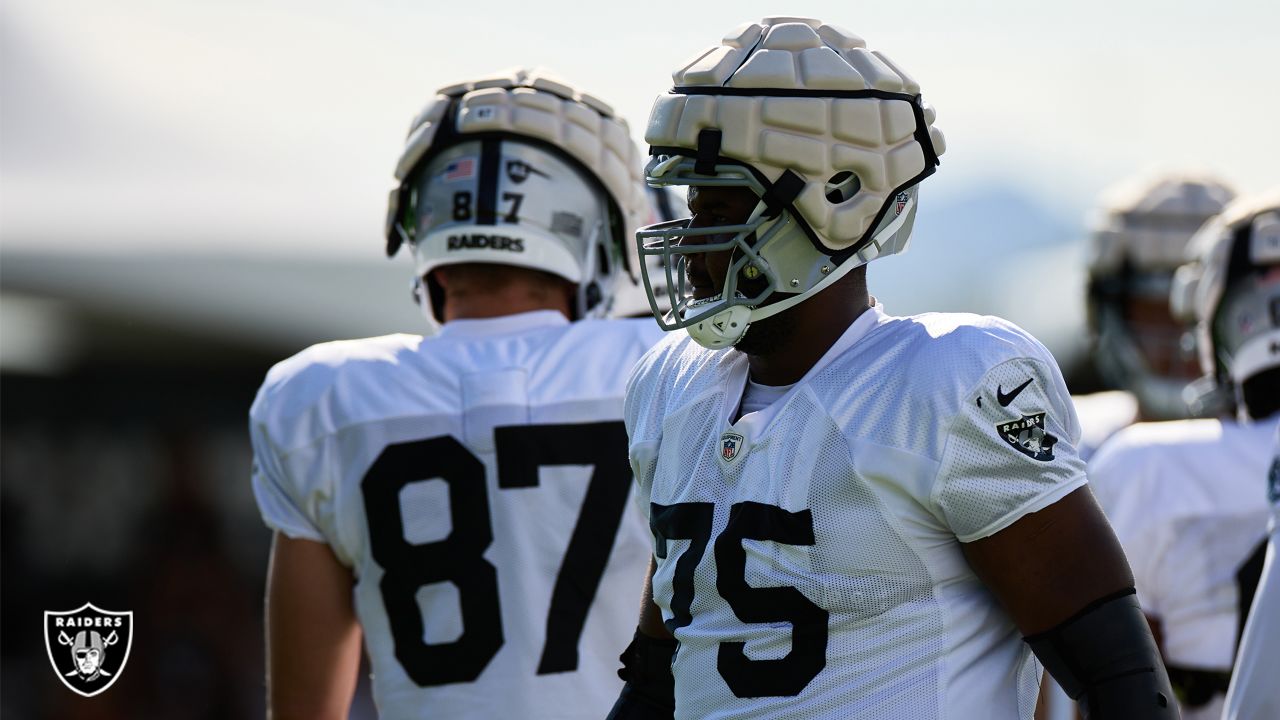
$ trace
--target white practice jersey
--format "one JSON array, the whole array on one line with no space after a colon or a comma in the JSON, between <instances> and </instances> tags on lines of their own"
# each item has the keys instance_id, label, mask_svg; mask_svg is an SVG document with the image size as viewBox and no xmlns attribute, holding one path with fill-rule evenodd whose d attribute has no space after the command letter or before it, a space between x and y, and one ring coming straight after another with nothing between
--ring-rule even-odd
<instances>
[{"instance_id":1,"label":"white practice jersey","mask_svg":"<svg viewBox=\"0 0 1280 720\"><path fill-rule=\"evenodd\" d=\"M449 322L434 338L401 335L317 345L272 368L251 410L255 494L266 524L287 536L326 543L355 576L354 600L373 670L373 694L383 718L543 718L600 720L621 692L616 660L634 633L637 600L651 548L647 527L628 499L632 485L621 418L625 381L636 361L662 334L652 320L567 322L559 313L544 311L498 318Z\"/></svg>"},{"instance_id":2,"label":"white practice jersey","mask_svg":"<svg viewBox=\"0 0 1280 720\"><path fill-rule=\"evenodd\" d=\"M1125 551L1134 574L1138 597L1146 613L1160 620L1164 657L1176 686L1181 670L1228 673L1232 666L1241 619L1241 602L1237 574L1256 552L1265 535L1268 513L1264 481L1271 456L1271 440L1276 420L1242 424L1229 420L1204 419L1136 424L1118 433L1100 449L1088 466L1093 489ZM1225 695L1220 691L1203 704L1183 706L1184 719L1220 718Z\"/></svg>"},{"instance_id":3,"label":"white practice jersey","mask_svg":"<svg viewBox=\"0 0 1280 720\"><path fill-rule=\"evenodd\" d=\"M1115 433L1137 421L1138 413L1138 403L1136 398L1131 392L1120 390L1114 390L1074 396L1072 400L1080 422L1082 435L1078 449L1079 456L1087 462L1102 444Z\"/></svg>"},{"instance_id":4,"label":"white practice jersey","mask_svg":"<svg viewBox=\"0 0 1280 720\"><path fill-rule=\"evenodd\" d=\"M733 350L706 351L681 334L667 339L642 359L628 389L626 414L631 459L655 538L654 598L680 646L674 661L677 718L909 718L913 720L1030 718L1042 671L1010 619L966 563L959 544L991 535L1085 484L1084 465L1072 448L1080 433L1065 384L1051 355L1025 332L997 318L950 314L890 317L878 306L863 314L805 377L769 407L733 421L749 373L746 355Z\"/></svg>"},{"instance_id":5,"label":"white practice jersey","mask_svg":"<svg viewBox=\"0 0 1280 720\"><path fill-rule=\"evenodd\" d=\"M1280 683L1275 682L1275 674L1280 665L1280 425L1278 425L1273 448L1273 455L1267 478L1268 497L1271 507L1266 557L1261 578L1251 606L1226 703L1227 708L1223 720L1273 720L1280 717Z\"/></svg>"}]
</instances>

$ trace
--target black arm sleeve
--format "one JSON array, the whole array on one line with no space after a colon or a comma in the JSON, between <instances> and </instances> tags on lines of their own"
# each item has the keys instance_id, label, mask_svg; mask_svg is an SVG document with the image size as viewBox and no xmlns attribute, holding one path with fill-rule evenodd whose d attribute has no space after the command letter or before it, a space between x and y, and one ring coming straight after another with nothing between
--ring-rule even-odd
<instances>
[{"instance_id":1,"label":"black arm sleeve","mask_svg":"<svg viewBox=\"0 0 1280 720\"><path fill-rule=\"evenodd\" d=\"M1094 602L1071 618L1049 631L1025 638L1036 655L1069 696L1076 700L1083 720L1119 720L1177 719L1179 715L1167 674L1151 632L1131 587Z\"/></svg>"},{"instance_id":2,"label":"black arm sleeve","mask_svg":"<svg viewBox=\"0 0 1280 720\"><path fill-rule=\"evenodd\" d=\"M606 720L671 720L674 715L674 679L670 668L677 643L674 639L661 639L650 637L637 630L631 643L620 657L624 667L618 671L618 676L626 682L621 693Z\"/></svg>"}]
</instances>

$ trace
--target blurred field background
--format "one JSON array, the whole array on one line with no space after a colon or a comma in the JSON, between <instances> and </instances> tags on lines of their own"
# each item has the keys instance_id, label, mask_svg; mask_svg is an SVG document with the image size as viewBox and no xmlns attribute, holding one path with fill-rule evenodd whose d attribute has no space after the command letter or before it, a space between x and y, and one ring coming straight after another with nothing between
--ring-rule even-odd
<instances>
[{"instance_id":1,"label":"blurred field background","mask_svg":"<svg viewBox=\"0 0 1280 720\"><path fill-rule=\"evenodd\" d=\"M1163 168L1208 168L1247 192L1276 184L1280 148L1274 38L1280 7L1271 2L1022 2L778 3L438 3L271 0L115 0L4 0L0 7L0 714L7 718L245 718L263 715L261 603L268 539L250 496L246 410L268 366L316 341L421 330L409 296L410 262L382 258L383 206L407 123L436 87L512 65L542 64L617 106L640 140L651 99L669 87L669 70L738 23L783 11L823 18L861 34L919 79L949 140L941 169L925 184L912 250L870 266L871 289L894 314L954 309L1003 315L1031 330L1056 352L1074 392L1098 389L1087 359L1082 304L1084 245L1089 210L1102 188L1136 173ZM43 647L42 613L86 603L135 613L134 648L119 683L88 701L71 693L54 677ZM372 712L364 696L352 716Z\"/></svg>"}]
</instances>

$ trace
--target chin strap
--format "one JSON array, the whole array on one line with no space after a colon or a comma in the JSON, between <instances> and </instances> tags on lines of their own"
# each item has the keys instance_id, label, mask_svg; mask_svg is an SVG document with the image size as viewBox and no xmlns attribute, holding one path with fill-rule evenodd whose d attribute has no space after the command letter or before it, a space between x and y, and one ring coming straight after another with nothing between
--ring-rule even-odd
<instances>
[{"instance_id":1,"label":"chin strap","mask_svg":"<svg viewBox=\"0 0 1280 720\"><path fill-rule=\"evenodd\" d=\"M1176 720L1179 716L1168 676L1151 632L1132 587L1093 602L1078 614L1050 630L1024 639L1046 669L1077 704L1083 720Z\"/></svg>"},{"instance_id":2,"label":"chin strap","mask_svg":"<svg viewBox=\"0 0 1280 720\"><path fill-rule=\"evenodd\" d=\"M836 265L835 269L806 291L794 294L771 304L755 307L742 304L729 305L686 329L692 338L702 346L711 349L720 349L734 345L747 333L750 324L773 316L795 306L819 293L836 282L854 268L866 263L852 261L847 257L844 262ZM894 219L876 232L872 237L872 244L879 248L884 238L891 237L900 230L912 213L916 200L912 196ZM767 199L761 198L744 224L753 224L762 216L768 217L770 205ZM719 303L728 304L723 295L718 298L709 298L691 303L679 310L683 313L698 308ZM768 222L781 222L781 216L770 218Z\"/></svg>"},{"instance_id":3,"label":"chin strap","mask_svg":"<svg viewBox=\"0 0 1280 720\"><path fill-rule=\"evenodd\" d=\"M815 285L809 292L798 294L772 304L752 309L750 323L770 317L794 306L820 292L841 278L854 268L862 264L847 261L839 266ZM882 238L891 236L901 228L914 204L915 200L913 197L904 207L903 211L890 223L873 236L873 242L878 245Z\"/></svg>"}]
</instances>

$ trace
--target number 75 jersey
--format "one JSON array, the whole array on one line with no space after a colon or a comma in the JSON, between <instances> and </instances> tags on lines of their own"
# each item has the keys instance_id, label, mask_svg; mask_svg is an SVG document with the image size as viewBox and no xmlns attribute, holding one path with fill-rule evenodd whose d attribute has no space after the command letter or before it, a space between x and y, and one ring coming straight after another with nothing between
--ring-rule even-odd
<instances>
[{"instance_id":1,"label":"number 75 jersey","mask_svg":"<svg viewBox=\"0 0 1280 720\"><path fill-rule=\"evenodd\" d=\"M906 719L1031 718L1041 671L1011 621L965 562L960 543L987 537L1084 485L1083 465L1072 449L1080 431L1061 376L1049 352L1019 329L999 319L960 315L886 316L878 306L862 314L810 372L770 406L735 419L748 372L746 357L737 351L709 352L680 337L664 340L641 361L629 386L626 415L631 459L651 526L657 564L651 588L667 627L680 642L674 664L677 718Z\"/></svg>"},{"instance_id":2,"label":"number 75 jersey","mask_svg":"<svg viewBox=\"0 0 1280 720\"><path fill-rule=\"evenodd\" d=\"M630 639L650 545L643 517L630 506L631 476L621 415L625 379L636 361L662 334L652 321L586 321L570 324L558 313L538 312L492 319L451 322L434 338L401 335L317 345L272 368L251 410L255 495L267 525L288 536L326 543L355 576L354 601L372 666L374 695L381 716L399 718L602 718L620 692L616 658Z\"/></svg>"}]
</instances>

